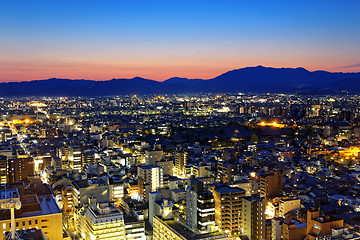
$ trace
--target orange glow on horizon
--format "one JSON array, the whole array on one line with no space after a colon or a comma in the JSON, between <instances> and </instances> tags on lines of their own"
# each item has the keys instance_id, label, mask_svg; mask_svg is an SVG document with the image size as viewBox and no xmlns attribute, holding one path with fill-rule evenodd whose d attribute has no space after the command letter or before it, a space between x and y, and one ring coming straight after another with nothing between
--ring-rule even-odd
<instances>
[{"instance_id":1,"label":"orange glow on horizon","mask_svg":"<svg viewBox=\"0 0 360 240\"><path fill-rule=\"evenodd\" d=\"M262 65L268 67L291 67L295 68L300 66L312 71L318 70L335 71L345 70L345 72L356 72L356 69L342 69L334 67L336 64L325 63L321 66L308 64L307 65L291 61L277 62L270 62L267 60L251 59L247 62L240 62L229 59L225 59L217 58L217 61L202 57L194 57L193 61L184 60L182 59L175 63L170 60L160 60L151 62L145 60L129 62L117 61L88 62L84 61L71 61L65 60L61 61L47 60L14 62L9 60L5 61L0 59L0 80L4 82L12 82L38 80L53 78L78 79L83 79L100 81L109 80L115 78L133 78L137 76L161 82L170 78L175 77L210 79L232 70L247 67Z\"/></svg>"}]
</instances>

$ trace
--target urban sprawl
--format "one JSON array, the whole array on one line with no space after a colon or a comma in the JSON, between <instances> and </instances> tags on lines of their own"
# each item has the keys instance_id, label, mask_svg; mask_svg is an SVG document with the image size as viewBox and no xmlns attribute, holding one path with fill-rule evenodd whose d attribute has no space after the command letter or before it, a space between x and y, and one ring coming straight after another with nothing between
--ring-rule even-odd
<instances>
[{"instance_id":1,"label":"urban sprawl","mask_svg":"<svg viewBox=\"0 0 360 240\"><path fill-rule=\"evenodd\" d=\"M214 94L184 95L89 97L48 97L0 98L0 206L0 239L81 239L194 240L247 239L251 240L360 239L360 96L352 95L311 96L278 94Z\"/></svg>"}]
</instances>

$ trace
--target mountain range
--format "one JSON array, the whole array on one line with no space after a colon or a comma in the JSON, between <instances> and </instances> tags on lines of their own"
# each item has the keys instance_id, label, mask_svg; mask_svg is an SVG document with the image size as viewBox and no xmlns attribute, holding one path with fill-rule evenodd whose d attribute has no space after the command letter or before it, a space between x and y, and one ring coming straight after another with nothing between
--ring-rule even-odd
<instances>
[{"instance_id":1,"label":"mountain range","mask_svg":"<svg viewBox=\"0 0 360 240\"><path fill-rule=\"evenodd\" d=\"M6 97L15 96L98 96L121 95L137 94L141 95L146 94L171 94L194 93L235 93L242 92L263 93L267 92L276 93L295 93L314 94L337 93L343 92L354 93L360 93L360 73L350 73L319 71L309 71L303 68L275 68L258 66L256 67L248 67L230 71L211 79L193 79L174 77L161 82L156 81L139 77L128 79L113 79L105 81L60 79L54 78L43 80L39 80L19 82L0 83L0 96Z\"/></svg>"}]
</instances>

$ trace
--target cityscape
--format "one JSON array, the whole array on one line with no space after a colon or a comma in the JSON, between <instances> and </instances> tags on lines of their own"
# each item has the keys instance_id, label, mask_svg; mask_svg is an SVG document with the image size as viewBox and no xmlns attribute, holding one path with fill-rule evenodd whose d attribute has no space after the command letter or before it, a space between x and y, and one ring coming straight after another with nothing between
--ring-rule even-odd
<instances>
[{"instance_id":1,"label":"cityscape","mask_svg":"<svg viewBox=\"0 0 360 240\"><path fill-rule=\"evenodd\" d=\"M194 1L54 0L1 0L0 5L0 240L360 240L360 0L278 1L200 0Z\"/></svg>"},{"instance_id":2,"label":"cityscape","mask_svg":"<svg viewBox=\"0 0 360 240\"><path fill-rule=\"evenodd\" d=\"M1 99L1 121L0 171L2 203L10 197L21 206L14 210L15 218L13 223L8 210L2 210L0 224L3 228L2 239L11 231L11 224L15 224L16 234L33 237L23 239L260 239L359 239L358 228L360 224L359 173L359 149L360 128L357 124L360 118L359 97L346 95L313 97L287 94L266 94L260 95L239 93L222 95L140 96L89 98L54 97Z\"/></svg>"}]
</instances>

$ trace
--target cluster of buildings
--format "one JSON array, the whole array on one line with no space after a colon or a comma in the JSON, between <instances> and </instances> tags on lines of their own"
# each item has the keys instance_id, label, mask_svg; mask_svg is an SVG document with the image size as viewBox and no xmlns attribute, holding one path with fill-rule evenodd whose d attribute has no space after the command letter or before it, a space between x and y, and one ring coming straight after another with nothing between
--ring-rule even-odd
<instances>
[{"instance_id":1,"label":"cluster of buildings","mask_svg":"<svg viewBox=\"0 0 360 240\"><path fill-rule=\"evenodd\" d=\"M0 239L14 234L17 239L178 239L200 239L207 240L230 239L268 240L339 239L360 239L360 167L359 163L360 141L360 96L327 96L315 97L279 94L271 95L226 94L221 95L78 98L59 97L0 99L0 179L1 183L0 200Z\"/></svg>"}]
</instances>

